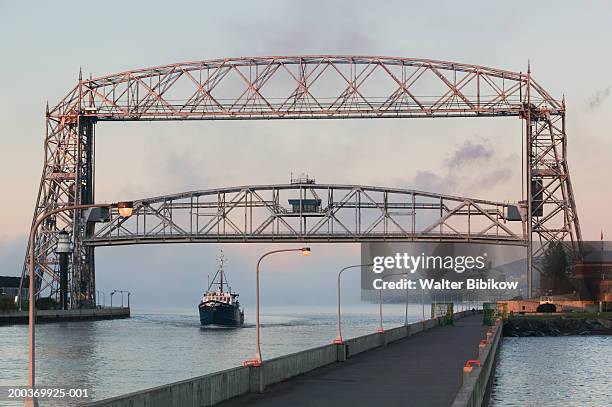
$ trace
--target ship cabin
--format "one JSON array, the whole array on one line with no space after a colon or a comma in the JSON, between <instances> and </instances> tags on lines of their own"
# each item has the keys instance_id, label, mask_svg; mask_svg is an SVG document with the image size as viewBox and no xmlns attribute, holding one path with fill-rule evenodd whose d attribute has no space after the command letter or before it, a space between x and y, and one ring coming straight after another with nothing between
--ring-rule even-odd
<instances>
[{"instance_id":1,"label":"ship cabin","mask_svg":"<svg viewBox=\"0 0 612 407\"><path fill-rule=\"evenodd\" d=\"M202 302L214 301L228 304L232 304L233 302L233 297L237 295L231 295L230 293L226 292L221 292L217 291L215 292L209 292L205 293Z\"/></svg>"}]
</instances>

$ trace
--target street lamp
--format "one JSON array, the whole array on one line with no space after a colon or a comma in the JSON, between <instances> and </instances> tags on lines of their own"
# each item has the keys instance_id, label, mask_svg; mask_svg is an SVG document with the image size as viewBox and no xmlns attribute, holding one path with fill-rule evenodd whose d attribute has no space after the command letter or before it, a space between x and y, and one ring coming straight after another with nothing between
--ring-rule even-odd
<instances>
[{"instance_id":1,"label":"street lamp","mask_svg":"<svg viewBox=\"0 0 612 407\"><path fill-rule=\"evenodd\" d=\"M383 326L382 300L382 287L379 291L379 327L377 332L381 333L385 333ZM408 313L408 286L406 289L406 297L405 320L405 325L407 325ZM381 276L381 281L390 276L402 275L407 277L409 273L394 273Z\"/></svg>"},{"instance_id":2,"label":"street lamp","mask_svg":"<svg viewBox=\"0 0 612 407\"><path fill-rule=\"evenodd\" d=\"M260 343L260 299L259 286L260 264L263 259L268 256L277 253L299 251L305 256L309 256L312 250L308 247L302 247L304 248L286 249L282 249L270 251L262 255L257 262L256 271L256 348L255 359L247 360L242 364L245 366L260 366L262 362Z\"/></svg>"},{"instance_id":3,"label":"street lamp","mask_svg":"<svg viewBox=\"0 0 612 407\"><path fill-rule=\"evenodd\" d=\"M128 309L130 305L130 297L131 293L129 291L121 290L114 290L114 291L110 293L111 299L111 309L112 307L112 296L117 293L120 293L121 295L121 308L124 308L124 293L127 293L128 297Z\"/></svg>"},{"instance_id":4,"label":"street lamp","mask_svg":"<svg viewBox=\"0 0 612 407\"><path fill-rule=\"evenodd\" d=\"M99 293L103 293L102 294L103 303L102 308L105 308L105 294L104 292L100 290L96 290L97 295L96 296L97 302L98 300L98 305L100 305L99 298Z\"/></svg>"},{"instance_id":5,"label":"street lamp","mask_svg":"<svg viewBox=\"0 0 612 407\"><path fill-rule=\"evenodd\" d=\"M133 212L133 202L129 201L125 201L123 202L118 202L116 206L118 210L119 215L123 218L127 218L131 216Z\"/></svg>"},{"instance_id":6,"label":"street lamp","mask_svg":"<svg viewBox=\"0 0 612 407\"><path fill-rule=\"evenodd\" d=\"M422 304L421 311L421 321L424 321L425 319L425 314L424 297L424 293L425 291L422 287L421 289L421 306Z\"/></svg>"},{"instance_id":7,"label":"street lamp","mask_svg":"<svg viewBox=\"0 0 612 407\"><path fill-rule=\"evenodd\" d=\"M344 271L348 269L355 268L368 267L374 264L361 264L359 265L353 265L345 267L340 270L338 274L337 281L337 337L333 341L334 344L343 344L343 340L341 332L341 287L340 289L341 281L341 276Z\"/></svg>"},{"instance_id":8,"label":"street lamp","mask_svg":"<svg viewBox=\"0 0 612 407\"><path fill-rule=\"evenodd\" d=\"M59 213L94 208L118 208L120 216L127 217L131 216L133 206L132 202L120 202L112 204L82 204L53 209L42 214L37 218L30 230L29 241L29 260L28 264L29 280L29 322L28 326L29 346L28 385L30 389L34 390L35 382L35 317L36 313L35 298L35 294L34 249L36 233L40 225L48 218ZM27 407L39 406L36 397L26 399L24 405ZM126 215L128 216L123 216L122 213Z\"/></svg>"}]
</instances>

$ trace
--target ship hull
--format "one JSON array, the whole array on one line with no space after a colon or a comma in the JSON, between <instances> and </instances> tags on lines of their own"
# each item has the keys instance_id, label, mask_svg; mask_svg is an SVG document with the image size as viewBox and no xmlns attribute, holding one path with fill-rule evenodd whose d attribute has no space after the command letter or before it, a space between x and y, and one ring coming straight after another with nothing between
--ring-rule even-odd
<instances>
[{"instance_id":1,"label":"ship hull","mask_svg":"<svg viewBox=\"0 0 612 407\"><path fill-rule=\"evenodd\" d=\"M209 302L199 304L199 309L200 321L202 326L214 325L236 327L242 326L244 322L244 315L237 306L215 301L207 301Z\"/></svg>"}]
</instances>

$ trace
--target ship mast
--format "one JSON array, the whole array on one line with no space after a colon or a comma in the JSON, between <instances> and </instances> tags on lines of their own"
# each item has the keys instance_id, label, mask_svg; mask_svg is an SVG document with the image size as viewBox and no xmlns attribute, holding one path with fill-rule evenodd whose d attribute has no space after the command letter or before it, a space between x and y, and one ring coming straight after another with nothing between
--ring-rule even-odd
<instances>
[{"instance_id":1,"label":"ship mast","mask_svg":"<svg viewBox=\"0 0 612 407\"><path fill-rule=\"evenodd\" d=\"M212 282L209 275L209 283L207 291L210 292L214 285L218 285L219 287L218 293L224 293L224 285L228 285L228 292L232 293L230 288L224 274L224 266L225 260L223 250L221 250L219 260L219 266L213 277Z\"/></svg>"},{"instance_id":2,"label":"ship mast","mask_svg":"<svg viewBox=\"0 0 612 407\"><path fill-rule=\"evenodd\" d=\"M220 264L219 268L220 274L220 293L223 293L223 289L224 279L223 281L224 275L224 267L223 269L224 261L224 255L222 250L221 249L220 260Z\"/></svg>"}]
</instances>

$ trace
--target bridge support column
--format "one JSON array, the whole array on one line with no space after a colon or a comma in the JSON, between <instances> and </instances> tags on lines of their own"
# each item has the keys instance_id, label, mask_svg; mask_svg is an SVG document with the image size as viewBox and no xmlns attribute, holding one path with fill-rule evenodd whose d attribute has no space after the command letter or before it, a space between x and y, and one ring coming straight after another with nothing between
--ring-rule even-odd
<instances>
[{"instance_id":1,"label":"bridge support column","mask_svg":"<svg viewBox=\"0 0 612 407\"><path fill-rule=\"evenodd\" d=\"M87 308L95 306L95 271L94 248L83 245L83 240L94 234L96 224L88 221L86 215L89 211L75 211L73 218L74 249L72 258L73 268L73 289L72 293L73 299L73 306L80 308ZM95 199L94 188L94 131L95 119L81 116L78 120L78 133L79 137L78 152L79 161L77 167L75 195L78 204L93 204Z\"/></svg>"}]
</instances>

